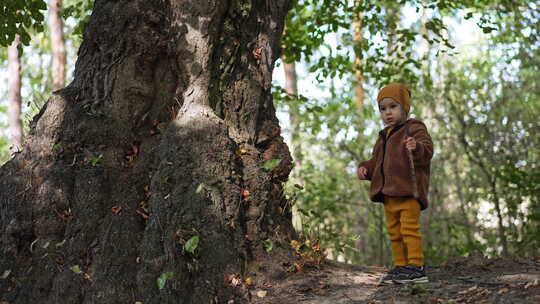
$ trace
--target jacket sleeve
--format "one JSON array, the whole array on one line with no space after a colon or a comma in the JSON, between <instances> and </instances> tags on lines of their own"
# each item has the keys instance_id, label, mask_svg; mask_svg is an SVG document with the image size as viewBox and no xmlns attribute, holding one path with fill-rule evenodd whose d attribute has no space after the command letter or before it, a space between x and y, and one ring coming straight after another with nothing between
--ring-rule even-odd
<instances>
[{"instance_id":1,"label":"jacket sleeve","mask_svg":"<svg viewBox=\"0 0 540 304\"><path fill-rule=\"evenodd\" d=\"M358 167L364 167L368 170L367 177L366 175L367 180L371 180L372 179L372 175L374 168L374 158L371 158L371 159L361 162Z\"/></svg>"},{"instance_id":2,"label":"jacket sleeve","mask_svg":"<svg viewBox=\"0 0 540 304\"><path fill-rule=\"evenodd\" d=\"M378 139L372 151L372 157L368 160L362 162L357 166L360 167L365 167L368 171L367 176L366 176L368 180L371 180L373 175L376 160L375 159L375 154L377 149L377 145L381 144L380 143Z\"/></svg>"},{"instance_id":3,"label":"jacket sleeve","mask_svg":"<svg viewBox=\"0 0 540 304\"><path fill-rule=\"evenodd\" d=\"M423 123L419 122L410 125L409 130L409 135L415 139L417 144L415 150L413 150L413 158L416 165L425 166L429 164L432 158L433 154L433 143L431 137L428 132L426 127Z\"/></svg>"}]
</instances>

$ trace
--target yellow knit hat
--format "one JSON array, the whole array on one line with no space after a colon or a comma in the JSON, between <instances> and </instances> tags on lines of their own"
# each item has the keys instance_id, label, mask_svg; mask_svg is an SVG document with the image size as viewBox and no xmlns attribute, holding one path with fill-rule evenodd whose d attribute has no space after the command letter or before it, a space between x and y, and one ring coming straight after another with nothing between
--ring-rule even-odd
<instances>
[{"instance_id":1,"label":"yellow knit hat","mask_svg":"<svg viewBox=\"0 0 540 304\"><path fill-rule=\"evenodd\" d=\"M411 104L411 90L404 85L400 83L391 83L380 90L377 97L378 104L382 99L386 98L390 98L401 105L404 111L408 114L410 110Z\"/></svg>"}]
</instances>

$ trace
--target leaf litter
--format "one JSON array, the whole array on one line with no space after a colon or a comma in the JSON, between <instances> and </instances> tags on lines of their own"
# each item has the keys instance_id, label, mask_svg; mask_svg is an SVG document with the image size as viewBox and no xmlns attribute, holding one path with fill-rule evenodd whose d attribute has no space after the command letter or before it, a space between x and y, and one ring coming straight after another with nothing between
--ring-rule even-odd
<instances>
[{"instance_id":1,"label":"leaf litter","mask_svg":"<svg viewBox=\"0 0 540 304\"><path fill-rule=\"evenodd\" d=\"M530 258L498 258L490 259L482 257L474 259L466 258L453 258L439 265L426 267L430 282L423 284L379 285L378 282L388 269L383 267L356 266L333 262L322 263L319 268L308 265L291 272L287 272L285 277L265 283L265 296L261 298L257 292L263 290L257 288L252 291L251 303L261 304L280 303L297 303L307 304L330 303L334 304L357 303L496 303L540 303L540 261Z\"/></svg>"}]
</instances>

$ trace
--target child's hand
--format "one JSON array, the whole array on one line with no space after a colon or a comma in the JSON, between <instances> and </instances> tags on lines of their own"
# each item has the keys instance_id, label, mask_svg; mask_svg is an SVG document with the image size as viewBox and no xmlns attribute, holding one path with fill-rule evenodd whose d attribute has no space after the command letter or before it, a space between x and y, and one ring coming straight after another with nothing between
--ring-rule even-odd
<instances>
[{"instance_id":1,"label":"child's hand","mask_svg":"<svg viewBox=\"0 0 540 304\"><path fill-rule=\"evenodd\" d=\"M416 140L412 137L408 137L405 141L406 148L411 151L414 151L416 148Z\"/></svg>"},{"instance_id":2,"label":"child's hand","mask_svg":"<svg viewBox=\"0 0 540 304\"><path fill-rule=\"evenodd\" d=\"M363 167L359 167L357 170L357 175L359 180L365 180L367 179L367 175L368 171L367 168Z\"/></svg>"}]
</instances>

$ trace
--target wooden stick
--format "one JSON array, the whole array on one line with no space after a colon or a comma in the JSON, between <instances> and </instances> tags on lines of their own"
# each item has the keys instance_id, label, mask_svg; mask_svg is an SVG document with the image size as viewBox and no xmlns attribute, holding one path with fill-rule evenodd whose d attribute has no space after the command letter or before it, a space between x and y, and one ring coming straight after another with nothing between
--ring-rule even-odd
<instances>
[{"instance_id":1,"label":"wooden stick","mask_svg":"<svg viewBox=\"0 0 540 304\"><path fill-rule=\"evenodd\" d=\"M406 147L409 160L409 163L411 176L413 187L413 195L415 199L418 199L418 189L414 163L412 152L412 151ZM409 129L409 125L407 123L406 128L406 134L407 138L410 137Z\"/></svg>"}]
</instances>

